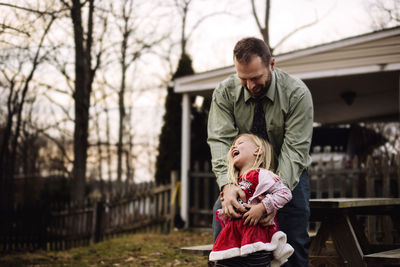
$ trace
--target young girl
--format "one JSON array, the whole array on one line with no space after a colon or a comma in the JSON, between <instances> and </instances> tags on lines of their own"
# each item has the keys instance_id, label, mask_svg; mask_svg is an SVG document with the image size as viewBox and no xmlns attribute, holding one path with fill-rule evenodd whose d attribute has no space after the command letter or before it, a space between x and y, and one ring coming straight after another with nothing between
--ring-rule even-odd
<instances>
[{"instance_id":1,"label":"young girl","mask_svg":"<svg viewBox=\"0 0 400 267\"><path fill-rule=\"evenodd\" d=\"M281 266L293 252L293 248L286 242L286 235L280 231L275 217L273 225L265 227L257 223L263 216L281 208L292 199L291 191L287 187L283 185L279 177L271 171L273 163L273 153L272 146L264 140L252 134L241 134L234 141L227 156L228 168L228 176L234 184L238 185L245 193L247 203L243 203L240 198L237 200L249 210L240 219L231 219L223 215L221 210L217 211L216 216L223 228L215 242L209 257L210 261L217 261L215 266Z\"/></svg>"}]
</instances>

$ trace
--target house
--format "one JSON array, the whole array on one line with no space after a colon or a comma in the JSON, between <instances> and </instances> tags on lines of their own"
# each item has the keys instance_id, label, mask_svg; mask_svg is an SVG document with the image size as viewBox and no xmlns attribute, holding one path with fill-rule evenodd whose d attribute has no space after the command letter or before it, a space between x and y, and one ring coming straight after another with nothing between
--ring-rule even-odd
<instances>
[{"instance_id":1,"label":"house","mask_svg":"<svg viewBox=\"0 0 400 267\"><path fill-rule=\"evenodd\" d=\"M330 124L347 123L361 121L399 121L400 69L400 27L393 28L353 37L329 43L276 56L276 66L301 79L306 83L312 94L314 104L315 122L325 125ZM182 151L181 166L182 200L181 215L184 220L188 222L189 206L189 192L188 188L190 159L190 96L199 95L207 98L211 97L213 90L219 82L235 72L234 66L223 68L196 74L179 78L174 81L174 91L183 95L182 105L183 109L182 118Z\"/></svg>"}]
</instances>

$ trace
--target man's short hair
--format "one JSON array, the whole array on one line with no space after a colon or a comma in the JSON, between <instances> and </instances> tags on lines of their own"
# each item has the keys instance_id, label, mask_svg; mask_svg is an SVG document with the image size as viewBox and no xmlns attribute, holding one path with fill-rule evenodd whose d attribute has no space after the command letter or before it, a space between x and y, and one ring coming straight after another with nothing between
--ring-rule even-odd
<instances>
[{"instance_id":1,"label":"man's short hair","mask_svg":"<svg viewBox=\"0 0 400 267\"><path fill-rule=\"evenodd\" d=\"M253 37L247 37L249 38L244 38L237 42L235 46L233 51L234 57L239 63L244 64L248 64L253 56L255 55L260 57L264 63L267 68L270 62L271 56L270 49L263 40Z\"/></svg>"}]
</instances>

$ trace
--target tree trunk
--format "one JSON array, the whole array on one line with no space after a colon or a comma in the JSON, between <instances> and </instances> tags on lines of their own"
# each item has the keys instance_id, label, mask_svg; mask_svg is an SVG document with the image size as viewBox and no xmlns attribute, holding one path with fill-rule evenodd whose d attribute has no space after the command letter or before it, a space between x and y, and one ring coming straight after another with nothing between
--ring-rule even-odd
<instances>
[{"instance_id":1,"label":"tree trunk","mask_svg":"<svg viewBox=\"0 0 400 267\"><path fill-rule=\"evenodd\" d=\"M111 197L112 191L112 165L111 152L112 154L111 147L110 127L110 117L108 109L105 110L106 116L106 140L107 148L106 146L107 155L107 159L108 179L108 192Z\"/></svg>"},{"instance_id":2,"label":"tree trunk","mask_svg":"<svg viewBox=\"0 0 400 267\"><path fill-rule=\"evenodd\" d=\"M86 39L86 46L84 46L85 39L82 24L82 5L80 4L80 0L73 0L73 5L71 9L71 16L73 24L75 49L75 91L74 95L75 105L75 117L74 140L74 158L73 175L74 183L72 195L72 199L82 203L85 195L86 165L88 142L88 132L89 116L90 98L92 78L91 63L92 24L93 23L92 19L94 10L93 0L89 1L88 28Z\"/></svg>"},{"instance_id":3,"label":"tree trunk","mask_svg":"<svg viewBox=\"0 0 400 267\"><path fill-rule=\"evenodd\" d=\"M13 201L12 200L12 188L10 180L10 176L9 157L10 153L9 146L9 142L12 136L12 123L14 112L11 108L12 92L13 92L11 89L10 94L8 101L8 115L6 126L3 133L3 137L2 144L0 152L0 182L1 180L0 189L0 199L1 203L0 210L6 210L10 205Z\"/></svg>"},{"instance_id":4,"label":"tree trunk","mask_svg":"<svg viewBox=\"0 0 400 267\"><path fill-rule=\"evenodd\" d=\"M99 114L96 114L95 123L97 138L97 146L98 160L97 165L98 173L98 177L100 184L100 191L102 195L103 198L104 196L105 190L104 186L103 171L103 154L101 138L101 131L99 123L100 118Z\"/></svg>"},{"instance_id":5,"label":"tree trunk","mask_svg":"<svg viewBox=\"0 0 400 267\"><path fill-rule=\"evenodd\" d=\"M126 52L127 48L126 44L127 40L123 39L121 47L121 68L122 72L121 75L121 79L120 90L118 95L119 99L119 130L117 148L117 159L118 157L117 164L117 194L121 194L122 190L122 163L123 151L124 129L124 122L126 113L125 108L124 101L124 97L126 85L126 73L127 69L126 58Z\"/></svg>"}]
</instances>

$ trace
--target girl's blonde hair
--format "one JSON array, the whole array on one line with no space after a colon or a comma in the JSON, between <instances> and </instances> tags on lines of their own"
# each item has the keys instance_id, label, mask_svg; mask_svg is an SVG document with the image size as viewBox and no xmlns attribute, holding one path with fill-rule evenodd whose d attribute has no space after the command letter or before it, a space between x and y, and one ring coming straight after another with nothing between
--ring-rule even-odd
<instances>
[{"instance_id":1,"label":"girl's blonde hair","mask_svg":"<svg viewBox=\"0 0 400 267\"><path fill-rule=\"evenodd\" d=\"M237 179L239 176L240 170L235 167L234 165L232 153L233 146L238 138L244 136L249 138L258 147L259 151L255 160L252 167L241 175L244 180L248 172L255 169L259 168L263 168L268 170L273 171L274 165L274 154L273 149L270 143L263 139L253 134L245 133L246 134L241 134L236 137L233 142L231 146L227 155L228 175L229 181L237 185Z\"/></svg>"}]
</instances>

